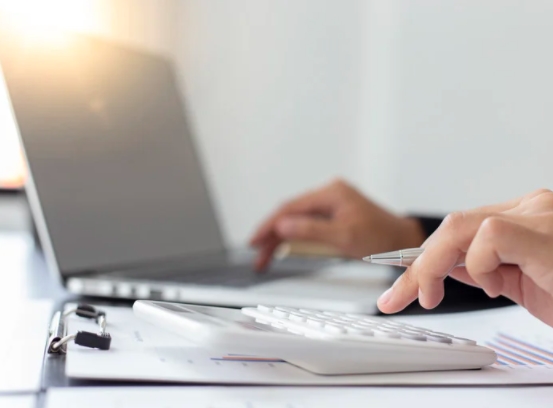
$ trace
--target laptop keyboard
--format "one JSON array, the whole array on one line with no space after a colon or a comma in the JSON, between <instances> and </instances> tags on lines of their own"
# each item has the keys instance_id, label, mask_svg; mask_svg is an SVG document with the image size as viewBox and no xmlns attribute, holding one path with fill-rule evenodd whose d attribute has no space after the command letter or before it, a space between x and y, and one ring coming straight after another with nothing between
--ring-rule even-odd
<instances>
[{"instance_id":1,"label":"laptop keyboard","mask_svg":"<svg viewBox=\"0 0 553 408\"><path fill-rule=\"evenodd\" d=\"M286 278L299 277L305 277L316 273L316 266L314 267L313 263L309 263L309 267L292 268L288 267L284 268L274 267L263 273L259 273L255 272L250 264L231 264L221 265L199 266L192 269L176 269L152 271L141 271L133 270L113 272L100 277L115 280L128 279L155 282L170 282L182 284L189 284L243 288Z\"/></svg>"},{"instance_id":2,"label":"laptop keyboard","mask_svg":"<svg viewBox=\"0 0 553 408\"><path fill-rule=\"evenodd\" d=\"M153 281L168 281L186 284L211 285L241 288L286 278L309 275L313 271L307 271L275 270L262 273L257 273L252 269L250 265L230 265L224 267L199 269L193 271L166 273L149 277L148 280Z\"/></svg>"}]
</instances>

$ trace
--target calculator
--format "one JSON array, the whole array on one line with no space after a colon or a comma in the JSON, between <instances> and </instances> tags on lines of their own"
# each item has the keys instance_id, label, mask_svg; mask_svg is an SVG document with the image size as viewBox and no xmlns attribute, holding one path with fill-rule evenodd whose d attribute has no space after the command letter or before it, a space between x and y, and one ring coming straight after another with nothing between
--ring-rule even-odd
<instances>
[{"instance_id":1,"label":"calculator","mask_svg":"<svg viewBox=\"0 0 553 408\"><path fill-rule=\"evenodd\" d=\"M362 314L264 305L235 309L153 301L135 301L133 309L136 316L162 329L169 330L198 345L230 355L241 355L251 357L277 358L316 374L331 375L381 373L478 369L496 362L496 353L472 340L403 323L395 320Z\"/></svg>"}]
</instances>

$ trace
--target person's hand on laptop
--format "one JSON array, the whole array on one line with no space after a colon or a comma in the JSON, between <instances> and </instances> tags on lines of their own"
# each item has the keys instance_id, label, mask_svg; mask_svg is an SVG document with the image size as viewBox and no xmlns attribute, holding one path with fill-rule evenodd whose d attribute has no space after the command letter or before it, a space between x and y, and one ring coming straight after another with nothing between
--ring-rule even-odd
<instances>
[{"instance_id":1,"label":"person's hand on laptop","mask_svg":"<svg viewBox=\"0 0 553 408\"><path fill-rule=\"evenodd\" d=\"M530 313L553 327L553 191L539 190L523 197L501 204L449 215L438 229L424 244L425 251L405 272L388 291L383 294L378 303L379 309L388 314L400 311L417 298L422 306L429 309L437 306L444 297L443 280L448 275L465 283L482 288L491 297L503 295L526 308ZM465 259L466 267L452 267Z\"/></svg>"},{"instance_id":2,"label":"person's hand on laptop","mask_svg":"<svg viewBox=\"0 0 553 408\"><path fill-rule=\"evenodd\" d=\"M368 199L346 182L338 180L316 190L309 192L286 203L278 209L260 226L249 243L260 251L255 266L258 271L268 266L277 247L284 241L307 241L333 246L343 256L360 258L368 254L393 250L405 247L419 247L425 239L424 234L418 222L414 219L398 216L380 207Z\"/></svg>"}]
</instances>

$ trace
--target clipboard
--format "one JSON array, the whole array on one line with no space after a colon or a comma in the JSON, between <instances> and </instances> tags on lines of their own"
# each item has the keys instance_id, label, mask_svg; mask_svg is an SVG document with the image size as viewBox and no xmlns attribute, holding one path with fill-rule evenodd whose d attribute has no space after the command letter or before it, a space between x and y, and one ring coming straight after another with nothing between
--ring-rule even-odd
<instances>
[{"instance_id":1,"label":"clipboard","mask_svg":"<svg viewBox=\"0 0 553 408\"><path fill-rule=\"evenodd\" d=\"M84 381L70 378L66 375L65 370L67 347L70 343L75 343L78 332L71 334L67 334L67 318L72 315L76 315L85 320L93 321L98 325L99 333L90 332L95 337L102 335L106 338L101 339L93 338L90 340L92 336L80 333L78 343L85 343L84 347L92 348L98 341L103 348L99 348L99 350L109 350L111 347L111 336L107 330L107 316L102 306L105 302L101 302L101 306L97 307L82 303L76 304L76 306L67 309L66 305L76 303L70 299L56 302L55 308L56 312L51 316L47 339L44 350L42 366L42 374L41 387L43 391L55 387L71 387L96 384L94 381ZM58 348L54 345L65 338L67 339Z\"/></svg>"},{"instance_id":2,"label":"clipboard","mask_svg":"<svg viewBox=\"0 0 553 408\"><path fill-rule=\"evenodd\" d=\"M57 311L54 315L51 322L47 349L47 353L57 355L66 354L67 350L67 344L71 342L83 347L94 348L102 350L109 350L111 345L111 336L106 330L106 313L88 304L79 304L75 307L64 311ZM92 319L97 323L100 329L100 333L95 333L87 331L80 331L68 335L66 319L73 314L86 319Z\"/></svg>"}]
</instances>

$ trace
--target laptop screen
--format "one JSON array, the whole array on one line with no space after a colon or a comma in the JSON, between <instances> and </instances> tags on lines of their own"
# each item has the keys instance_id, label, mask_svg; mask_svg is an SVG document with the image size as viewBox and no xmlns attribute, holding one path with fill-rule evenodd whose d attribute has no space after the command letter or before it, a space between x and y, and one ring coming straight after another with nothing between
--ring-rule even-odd
<instances>
[{"instance_id":1,"label":"laptop screen","mask_svg":"<svg viewBox=\"0 0 553 408\"><path fill-rule=\"evenodd\" d=\"M30 171L29 195L35 193L41 206L33 209L33 215L45 224L59 269L64 274L68 274L174 258L223 248L223 241L190 133L171 64L162 58L122 47L103 40L74 36L59 44L48 47L10 41L0 47L0 60Z\"/></svg>"}]
</instances>

